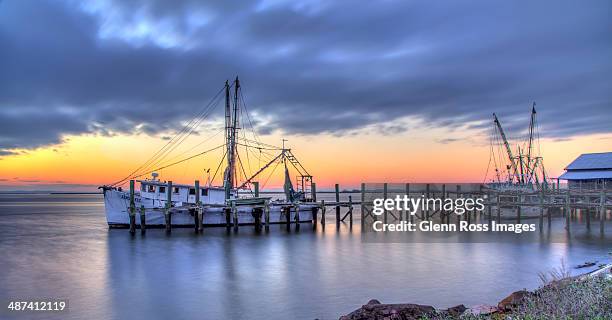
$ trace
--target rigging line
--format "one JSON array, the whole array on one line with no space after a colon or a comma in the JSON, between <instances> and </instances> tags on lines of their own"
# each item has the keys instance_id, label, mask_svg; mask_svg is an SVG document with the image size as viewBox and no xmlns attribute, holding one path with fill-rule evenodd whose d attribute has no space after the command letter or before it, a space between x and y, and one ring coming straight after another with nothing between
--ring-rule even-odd
<instances>
[{"instance_id":1,"label":"rigging line","mask_svg":"<svg viewBox=\"0 0 612 320\"><path fill-rule=\"evenodd\" d=\"M217 174L227 155L227 149L225 149L223 156L220 161L219 164L216 169L210 183L212 184L215 179Z\"/></svg>"},{"instance_id":2,"label":"rigging line","mask_svg":"<svg viewBox=\"0 0 612 320\"><path fill-rule=\"evenodd\" d=\"M240 94L242 103L245 110L246 116L247 114L247 119L251 128L252 133L253 131L253 136L256 141L259 141L258 134L257 136L256 131L251 120L250 115L247 108L246 101L243 95L243 89L241 86L240 90Z\"/></svg>"},{"instance_id":3,"label":"rigging line","mask_svg":"<svg viewBox=\"0 0 612 320\"><path fill-rule=\"evenodd\" d=\"M203 155L207 153L218 149L225 146L225 144L224 144L211 149L210 149L181 160L175 162L158 168L152 170L133 177L133 178L137 178L151 173L160 170L162 170L175 165L192 159L199 156Z\"/></svg>"},{"instance_id":4,"label":"rigging line","mask_svg":"<svg viewBox=\"0 0 612 320\"><path fill-rule=\"evenodd\" d=\"M261 188L262 189L266 186L270 178L275 171L278 166L281 162L282 161L278 161L268 177L264 183Z\"/></svg>"},{"instance_id":5,"label":"rigging line","mask_svg":"<svg viewBox=\"0 0 612 320\"><path fill-rule=\"evenodd\" d=\"M246 147L253 148L261 149L266 150L273 150L278 151L283 149L281 148L270 148L258 147L254 146L244 143L237 142L235 143Z\"/></svg>"},{"instance_id":6,"label":"rigging line","mask_svg":"<svg viewBox=\"0 0 612 320\"><path fill-rule=\"evenodd\" d=\"M498 182L497 180L498 183L502 181L499 180L499 167L497 161L495 152L493 146L494 141L495 137L494 131L492 131L491 134L491 152L493 157L492 157L494 162L496 173L495 177L493 178L497 178Z\"/></svg>"},{"instance_id":7,"label":"rigging line","mask_svg":"<svg viewBox=\"0 0 612 320\"><path fill-rule=\"evenodd\" d=\"M250 159L248 149L245 145L245 152L247 160L247 164L249 171L249 173L252 173L252 171L250 163ZM242 130L242 132L241 132L245 140L246 138L246 130ZM241 117L243 117L243 110L241 107L240 111L241 113ZM247 179L248 178L245 173L245 179ZM242 93L241 96L242 98Z\"/></svg>"},{"instance_id":8,"label":"rigging line","mask_svg":"<svg viewBox=\"0 0 612 320\"><path fill-rule=\"evenodd\" d=\"M268 144L253 140L246 139L245 138L246 142L254 143L259 145L266 146L272 148L274 148L276 150L281 150L282 148L269 144Z\"/></svg>"},{"instance_id":9,"label":"rigging line","mask_svg":"<svg viewBox=\"0 0 612 320\"><path fill-rule=\"evenodd\" d=\"M248 149L245 145L245 152L247 160L247 164L249 171L249 173L252 173L252 170L250 162L250 158L248 150Z\"/></svg>"},{"instance_id":10,"label":"rigging line","mask_svg":"<svg viewBox=\"0 0 612 320\"><path fill-rule=\"evenodd\" d=\"M237 152L238 163L239 163L242 170L243 175L244 173L244 178L245 180L249 178L248 177L244 169L244 167L241 160L240 156Z\"/></svg>"},{"instance_id":11,"label":"rigging line","mask_svg":"<svg viewBox=\"0 0 612 320\"><path fill-rule=\"evenodd\" d=\"M168 160L168 161L172 161L180 157L198 147L206 142L210 141L212 139L218 135L222 132L226 131L224 130L226 129L222 128L211 136L204 140L200 142L191 148L187 150Z\"/></svg>"},{"instance_id":12,"label":"rigging line","mask_svg":"<svg viewBox=\"0 0 612 320\"><path fill-rule=\"evenodd\" d=\"M153 162L148 165L143 169L149 168L153 166L160 165L161 161L166 157L192 133L195 129L214 109L218 105L220 97L220 91L217 94L196 117L191 119L187 125L174 137L172 143L169 144L165 150L154 159L151 159Z\"/></svg>"},{"instance_id":13,"label":"rigging line","mask_svg":"<svg viewBox=\"0 0 612 320\"><path fill-rule=\"evenodd\" d=\"M259 153L259 155L257 154L255 150L252 150L255 148L248 148L245 150L248 150L254 158L259 159L257 160L261 162L262 160L268 162L272 159L272 158L271 154L265 153L263 153L261 149L258 149ZM261 165L261 163L259 163L258 166L259 168Z\"/></svg>"},{"instance_id":14,"label":"rigging line","mask_svg":"<svg viewBox=\"0 0 612 320\"><path fill-rule=\"evenodd\" d=\"M129 175L126 177L126 181L131 175L135 174L147 166L159 156L160 152L164 152L167 148L177 141L179 138L192 123L193 119L188 124L183 127L181 131L174 136L171 140L154 154L150 159L135 170ZM204 110L217 98L222 91L224 89L221 89L211 100L208 105L207 105L202 109ZM201 114L203 112L201 112L197 114Z\"/></svg>"},{"instance_id":15,"label":"rigging line","mask_svg":"<svg viewBox=\"0 0 612 320\"><path fill-rule=\"evenodd\" d=\"M152 165L150 166L161 165L161 164L163 160L164 159L191 135L197 126L199 126L202 121L209 115L210 115L216 106L218 105L219 101L217 100L215 104L211 105L210 106L206 113L199 117L193 124L190 130L177 141L171 148L166 151L164 155L160 158Z\"/></svg>"},{"instance_id":16,"label":"rigging line","mask_svg":"<svg viewBox=\"0 0 612 320\"><path fill-rule=\"evenodd\" d=\"M182 130L169 141L144 163L138 167L127 176L121 180L118 181L110 185L112 186L116 185L127 180L133 175L144 168L147 168L144 166L148 166L150 162L154 160L158 155L161 152L174 142L173 141L186 130L191 122L182 128ZM223 90L225 88L221 88L217 93L211 100L208 105L207 105L202 109L206 109L220 94Z\"/></svg>"},{"instance_id":17,"label":"rigging line","mask_svg":"<svg viewBox=\"0 0 612 320\"><path fill-rule=\"evenodd\" d=\"M492 149L491 147L489 154L489 158L487 168L483 179L483 183L486 183L486 181L488 174L489 169L491 162L492 153ZM490 140L490 145L492 148L492 140Z\"/></svg>"}]
</instances>

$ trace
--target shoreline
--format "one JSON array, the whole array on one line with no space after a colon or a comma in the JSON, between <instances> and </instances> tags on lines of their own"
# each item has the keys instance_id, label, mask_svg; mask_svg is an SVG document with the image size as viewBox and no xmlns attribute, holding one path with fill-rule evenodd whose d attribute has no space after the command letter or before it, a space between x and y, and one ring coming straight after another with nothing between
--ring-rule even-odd
<instances>
[{"instance_id":1,"label":"shoreline","mask_svg":"<svg viewBox=\"0 0 612 320\"><path fill-rule=\"evenodd\" d=\"M409 303L389 304L382 303L376 299L372 299L364 305L348 314L340 316L339 320L359 320L392 319L401 320L424 319L459 319L463 318L472 319L504 319L510 317L520 319L526 317L539 317L530 313L537 309L538 304L544 304L547 296L561 294L569 288L573 289L571 298L586 304L584 297L580 296L581 291L574 289L591 281L603 281L608 288L606 292L596 292L607 299L609 305L605 306L606 315L612 316L612 262L599 268L580 275L572 276L568 275L564 265L557 270L553 270L546 274L540 273L540 277L545 284L534 290L530 291L524 289L513 292L503 299L496 305L481 304L468 307L462 304L444 309L439 309L429 305L422 305ZM558 308L563 306L556 305L560 300L556 296L549 308Z\"/></svg>"}]
</instances>

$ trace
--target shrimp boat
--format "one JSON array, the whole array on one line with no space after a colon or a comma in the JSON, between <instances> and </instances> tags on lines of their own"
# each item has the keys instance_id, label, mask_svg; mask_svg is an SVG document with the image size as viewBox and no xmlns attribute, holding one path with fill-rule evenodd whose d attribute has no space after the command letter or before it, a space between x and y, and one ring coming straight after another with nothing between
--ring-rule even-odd
<instances>
[{"instance_id":1,"label":"shrimp boat","mask_svg":"<svg viewBox=\"0 0 612 320\"><path fill-rule=\"evenodd\" d=\"M109 227L148 226L184 227L196 226L221 226L257 224L263 222L270 223L311 222L318 207L313 198L313 178L298 160L289 148L279 147L248 139L238 134L241 129L241 115L246 114L252 130L254 130L244 102L239 79L237 78L230 84L228 80L223 87L200 114L145 163L121 180L101 187L104 197L105 213ZM168 164L161 161L177 144L182 142L222 100L223 92L225 97L225 143L216 147ZM160 180L158 171L203 155L216 150L223 150L224 154L219 163L218 169L225 165L222 185L217 186L213 185L214 177L202 185L195 179L193 184L176 184L169 180ZM259 197L259 184L256 180L262 173L275 169L282 164L284 168L284 193L284 199L272 200L272 197ZM249 175L245 171L237 146L249 153L249 148L268 151L270 160ZM290 169L297 172L295 188L290 177ZM129 191L124 190L124 184L129 184Z\"/></svg>"}]
</instances>

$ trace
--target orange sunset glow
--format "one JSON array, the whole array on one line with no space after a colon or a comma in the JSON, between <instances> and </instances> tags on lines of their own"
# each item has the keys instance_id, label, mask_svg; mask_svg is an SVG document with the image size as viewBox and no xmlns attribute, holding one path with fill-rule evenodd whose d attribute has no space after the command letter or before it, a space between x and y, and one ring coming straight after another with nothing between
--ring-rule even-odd
<instances>
[{"instance_id":1,"label":"orange sunset glow","mask_svg":"<svg viewBox=\"0 0 612 320\"><path fill-rule=\"evenodd\" d=\"M320 188L333 188L333 183L338 183L344 188L356 188L363 182L483 182L489 156L489 145L486 137L477 131L452 132L448 130L416 127L396 136L388 136L365 129L346 136L337 136L325 134L288 136L276 134L260 137L263 142L279 144L282 138L288 139L287 144L313 176ZM63 143L4 157L0 162L0 176L3 190L69 190L94 191L97 186L113 182L125 176L165 144L165 139L140 134L134 135L100 136L95 135L67 136ZM563 140L541 139L542 153L549 176L556 177L562 173L565 166L580 153L605 151L612 148L612 134L577 136ZM222 149L166 169L158 171L161 179L184 183L192 183L196 179L206 181L204 170L211 168L211 177L223 154ZM264 189L282 189L283 178L282 170L278 169L273 173L268 171L258 179ZM184 142L185 146L169 156L166 163L176 160L176 156L198 144L203 136L195 136ZM222 143L222 137L203 144L186 155L194 154ZM445 144L439 141L451 134L459 139ZM264 164L253 157L250 161L253 170ZM222 185L220 171L214 181L214 185Z\"/></svg>"}]
</instances>

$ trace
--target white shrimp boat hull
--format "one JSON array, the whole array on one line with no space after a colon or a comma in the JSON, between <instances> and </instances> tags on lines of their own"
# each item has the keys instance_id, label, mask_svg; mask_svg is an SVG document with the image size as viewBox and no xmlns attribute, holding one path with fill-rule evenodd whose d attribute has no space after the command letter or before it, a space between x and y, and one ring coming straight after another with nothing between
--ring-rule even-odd
<instances>
[{"instance_id":1,"label":"white shrimp boat hull","mask_svg":"<svg viewBox=\"0 0 612 320\"><path fill-rule=\"evenodd\" d=\"M107 222L110 227L125 227L129 226L129 192L114 190L104 190L104 195L105 211ZM136 219L136 225L140 226L140 208L144 205L146 223L146 227L165 226L165 209L156 204L160 203L154 199L142 198L139 194L135 194ZM185 227L194 226L194 220L193 211L189 210L189 203L173 202L171 225L178 227ZM203 226L226 226L226 218L222 207L218 206L208 206L204 202L203 207L204 213ZM238 220L240 225L255 224L255 219L251 213L252 207L246 206L244 207L238 207ZM281 213L281 208L280 204L270 203L270 223L287 223L285 215ZM299 220L304 223L312 222L312 209L316 204L300 204ZM295 220L295 211L293 209L289 217L292 224ZM212 205L220 205L216 203Z\"/></svg>"}]
</instances>

